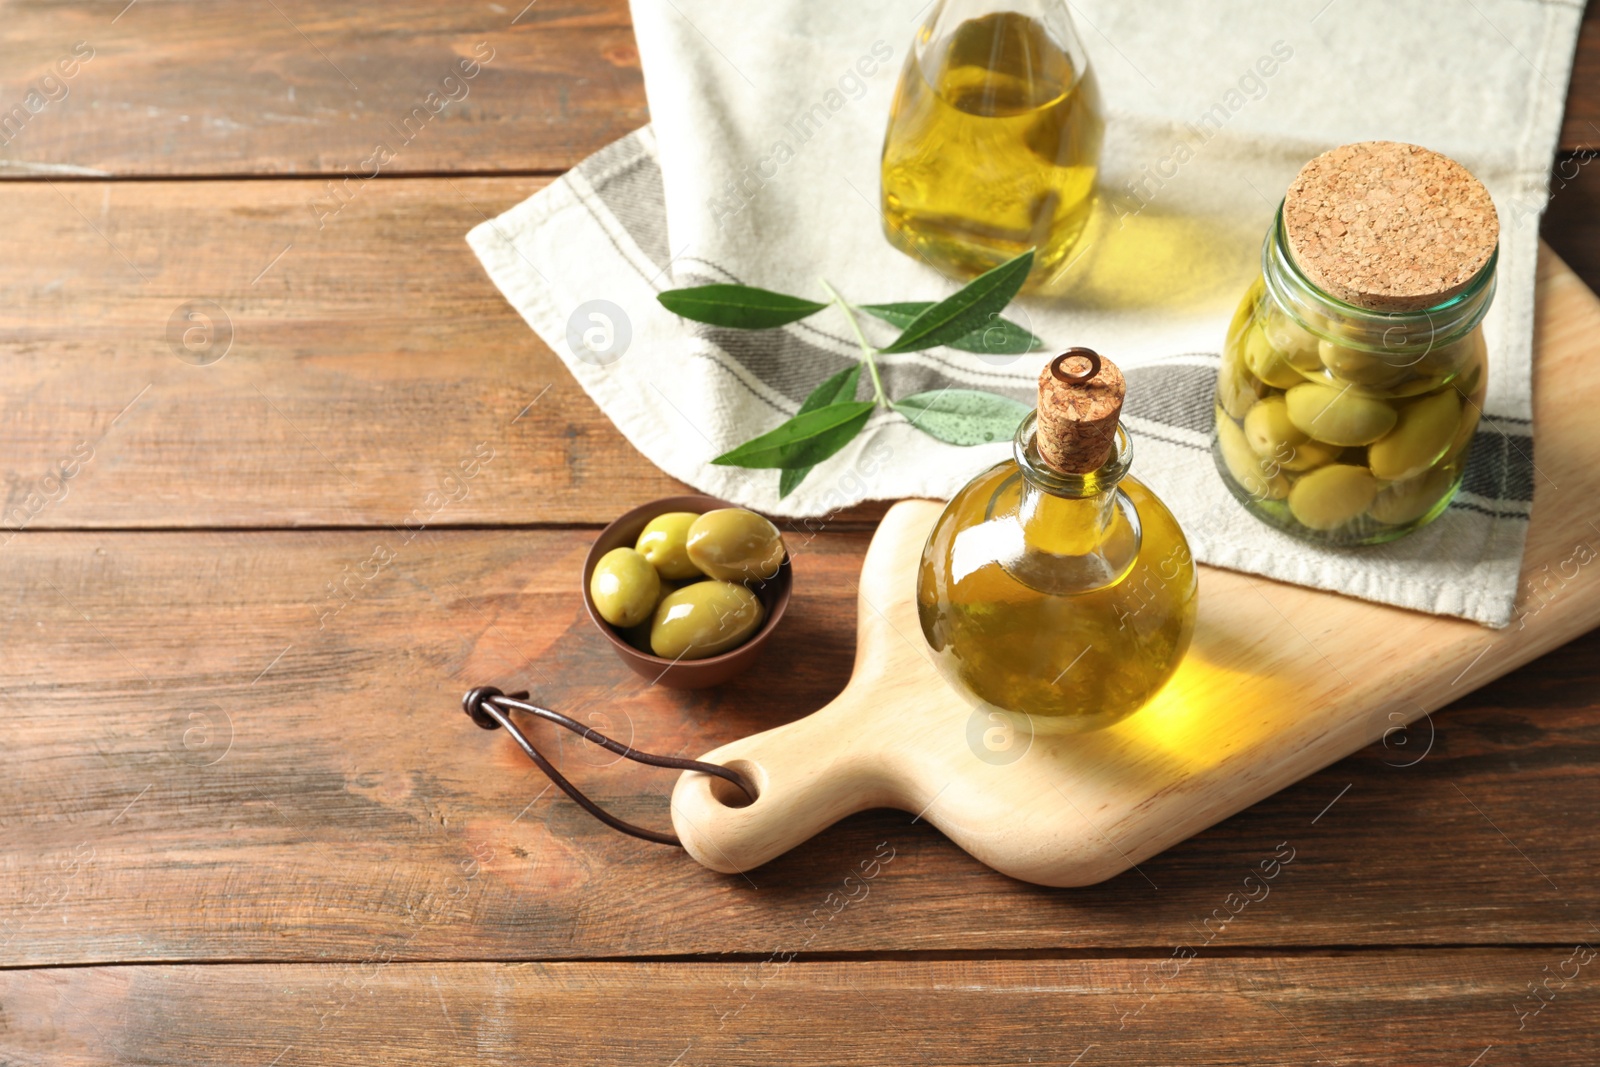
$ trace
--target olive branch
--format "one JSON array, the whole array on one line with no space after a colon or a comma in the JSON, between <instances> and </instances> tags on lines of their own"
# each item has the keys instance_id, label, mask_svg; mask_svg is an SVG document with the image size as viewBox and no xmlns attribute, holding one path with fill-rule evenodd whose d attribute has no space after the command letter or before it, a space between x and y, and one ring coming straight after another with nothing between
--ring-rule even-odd
<instances>
[{"instance_id":1,"label":"olive branch","mask_svg":"<svg viewBox=\"0 0 1600 1067\"><path fill-rule=\"evenodd\" d=\"M1018 293L1033 264L1032 249L982 274L942 301L852 305L824 280L820 284L830 299L821 302L744 285L718 284L667 290L656 297L665 308L685 318L710 325L749 330L783 327L836 305L844 314L860 347L862 361L824 380L806 398L795 415L776 427L713 459L714 464L754 469L779 469L779 498L791 494L815 466L838 452L861 432L877 408L895 411L924 433L948 444L971 446L1008 438L1029 408L1011 398L981 390L945 389L891 400L884 387L875 357L942 347L983 354L1020 354L1042 348L1041 338L999 314ZM857 314L862 313L900 328L898 338L880 349L868 343ZM868 370L872 399L855 401L863 366Z\"/></svg>"}]
</instances>

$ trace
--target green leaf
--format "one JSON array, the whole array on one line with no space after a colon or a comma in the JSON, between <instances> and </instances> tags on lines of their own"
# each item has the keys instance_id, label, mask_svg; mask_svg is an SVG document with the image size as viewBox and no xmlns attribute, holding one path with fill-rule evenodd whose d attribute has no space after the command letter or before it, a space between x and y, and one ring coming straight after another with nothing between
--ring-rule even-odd
<instances>
[{"instance_id":1,"label":"green leaf","mask_svg":"<svg viewBox=\"0 0 1600 1067\"><path fill-rule=\"evenodd\" d=\"M837 452L859 433L866 423L875 406L873 402L847 402L827 405L803 414L798 414L775 429L757 437L714 459L714 464L749 468L772 468L787 469L813 466Z\"/></svg>"},{"instance_id":2,"label":"green leaf","mask_svg":"<svg viewBox=\"0 0 1600 1067\"><path fill-rule=\"evenodd\" d=\"M685 318L712 325L755 330L773 328L797 321L825 308L826 304L752 287L728 284L714 284L702 286L667 290L657 295L658 301L669 310Z\"/></svg>"},{"instance_id":3,"label":"green leaf","mask_svg":"<svg viewBox=\"0 0 1600 1067\"><path fill-rule=\"evenodd\" d=\"M1043 340L1021 326L995 313L990 313L979 328L962 337L947 343L949 347L968 352L991 355L1007 355L1020 354L1040 349L1044 346ZM901 302L875 305L861 305L858 309L895 326L906 327L919 315L935 305L931 302Z\"/></svg>"},{"instance_id":4,"label":"green leaf","mask_svg":"<svg viewBox=\"0 0 1600 1067\"><path fill-rule=\"evenodd\" d=\"M915 351L949 343L966 336L986 323L989 315L1002 311L1020 289L1032 266L1034 254L1032 249L992 269L973 280L956 293L919 314L905 329L895 342L881 351L887 354Z\"/></svg>"},{"instance_id":5,"label":"green leaf","mask_svg":"<svg viewBox=\"0 0 1600 1067\"><path fill-rule=\"evenodd\" d=\"M862 364L856 363L845 370L831 376L812 391L799 408L797 415L805 414L833 404L852 401L858 387ZM780 474L779 489L779 499L785 498L800 485L814 467L806 467L783 469Z\"/></svg>"},{"instance_id":6,"label":"green leaf","mask_svg":"<svg viewBox=\"0 0 1600 1067\"><path fill-rule=\"evenodd\" d=\"M958 389L946 389L909 396L893 403L894 409L903 415L918 429L944 442L965 446L978 445L1011 438L1029 410L1028 406L1010 398L987 392Z\"/></svg>"},{"instance_id":7,"label":"green leaf","mask_svg":"<svg viewBox=\"0 0 1600 1067\"><path fill-rule=\"evenodd\" d=\"M785 498L799 486L814 468L814 466L808 466L801 468L780 470L779 491L779 499Z\"/></svg>"},{"instance_id":8,"label":"green leaf","mask_svg":"<svg viewBox=\"0 0 1600 1067\"><path fill-rule=\"evenodd\" d=\"M805 414L823 407L843 403L852 402L858 387L862 364L856 363L846 369L828 378L809 395L798 410L796 415Z\"/></svg>"}]
</instances>

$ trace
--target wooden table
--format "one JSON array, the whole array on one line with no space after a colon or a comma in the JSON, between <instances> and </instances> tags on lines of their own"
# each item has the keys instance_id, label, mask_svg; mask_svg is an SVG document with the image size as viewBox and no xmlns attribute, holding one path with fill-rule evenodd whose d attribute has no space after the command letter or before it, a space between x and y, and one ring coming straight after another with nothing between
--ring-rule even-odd
<instances>
[{"instance_id":1,"label":"wooden table","mask_svg":"<svg viewBox=\"0 0 1600 1067\"><path fill-rule=\"evenodd\" d=\"M507 742L473 729L456 705L469 683L529 684L545 701L654 750L692 754L820 706L850 672L854 578L876 508L840 515L798 561L787 668L771 693L748 680L693 696L646 688L613 657L585 619L573 578L594 528L628 506L679 489L627 445L486 281L462 235L648 117L623 0L317 6L303 0L64 3L4 7L4 106L43 89L0 149L7 254L0 261L0 465L6 475L0 619L0 1064L616 1063L1594 1064L1600 1014L1600 931L1599 634L1592 634L1456 703L1397 745L1364 751L1098 888L1050 892L992 875L907 814L860 815L748 877L711 875L678 853L611 834L554 793ZM627 819L663 822L672 779L538 732L564 767ZM1567 154L1546 226L1549 242L1593 284L1600 283L1600 171ZM374 181L348 178L480 41L495 54L466 97L431 118ZM1590 13L1563 139L1565 151L1600 148L1600 19ZM200 365L178 358L172 331L194 310L216 322ZM1239 904L1244 874L1290 855L1268 896ZM865 890L844 878L878 858ZM492 452L468 479L459 463Z\"/></svg>"}]
</instances>

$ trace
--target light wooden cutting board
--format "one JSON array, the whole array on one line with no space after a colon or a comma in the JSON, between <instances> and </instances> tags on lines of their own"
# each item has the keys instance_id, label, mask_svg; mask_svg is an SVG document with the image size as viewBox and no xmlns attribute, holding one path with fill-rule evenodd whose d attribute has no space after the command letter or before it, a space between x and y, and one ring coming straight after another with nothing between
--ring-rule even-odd
<instances>
[{"instance_id":1,"label":"light wooden cutting board","mask_svg":"<svg viewBox=\"0 0 1600 1067\"><path fill-rule=\"evenodd\" d=\"M1087 885L1104 880L1382 737L1398 761L1420 759L1431 739L1429 727L1400 728L1600 624L1600 300L1547 248L1541 262L1535 345L1536 490L1523 573L1522 621L1502 631L1202 566L1197 634L1182 668L1151 705L1116 727L1086 735L1026 738L974 713L940 678L921 634L914 603L915 567L941 503L908 500L891 508L869 546L860 587L857 656L852 678L839 698L804 719L721 747L700 758L744 768L760 786L758 800L741 808L724 802L731 787L701 774L683 774L672 797L672 820L689 853L714 871L733 872L763 864L853 811L886 806L918 813L977 859L1012 877L1053 886Z\"/></svg>"}]
</instances>

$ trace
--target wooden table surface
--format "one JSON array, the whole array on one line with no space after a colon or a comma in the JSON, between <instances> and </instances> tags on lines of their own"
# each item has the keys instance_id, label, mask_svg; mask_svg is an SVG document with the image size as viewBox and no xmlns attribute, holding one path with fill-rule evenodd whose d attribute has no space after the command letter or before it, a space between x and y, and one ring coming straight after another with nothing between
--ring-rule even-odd
<instances>
[{"instance_id":1,"label":"wooden table surface","mask_svg":"<svg viewBox=\"0 0 1600 1067\"><path fill-rule=\"evenodd\" d=\"M470 683L527 684L545 701L655 751L694 753L817 708L845 683L853 648L854 578L878 508L840 515L799 555L785 669L772 690L747 680L688 696L647 687L624 670L585 619L574 578L593 530L626 507L680 489L628 446L486 280L462 235L648 117L624 0L316 5L304 0L65 1L0 6L0 112L18 102L0 147L6 254L0 258L0 467L6 475L0 617L0 1064L1025 1064L1592 1064L1600 1060L1600 884L1600 633L1589 635L1437 713L1398 743L1361 752L1113 880L1088 890L1048 891L995 876L906 814L859 815L749 876L714 876L678 853L611 834L554 793L504 738L472 728L456 703ZM1545 235L1591 285L1600 283L1600 173L1579 150L1600 148L1600 17L1588 15ZM662 823L672 779L536 730L564 768L627 819ZM482 42L494 59L373 181L345 179ZM173 318L198 308L216 321L205 366L175 356ZM1273 856L1284 864L1267 897L1244 899L1242 878Z\"/></svg>"}]
</instances>

